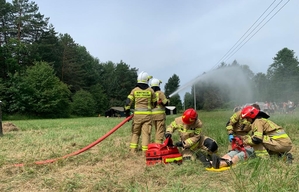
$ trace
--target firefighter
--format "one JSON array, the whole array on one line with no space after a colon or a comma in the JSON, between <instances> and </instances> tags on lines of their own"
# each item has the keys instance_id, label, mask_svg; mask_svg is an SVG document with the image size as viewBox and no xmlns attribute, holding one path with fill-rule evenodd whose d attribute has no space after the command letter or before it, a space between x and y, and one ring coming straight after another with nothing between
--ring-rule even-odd
<instances>
[{"instance_id":1,"label":"firefighter","mask_svg":"<svg viewBox=\"0 0 299 192\"><path fill-rule=\"evenodd\" d=\"M166 117L165 110L165 106L166 106L170 103L169 99L167 99L164 93L164 92L161 91L160 86L160 85L162 82L161 80L154 78L151 81L150 85L151 87L154 91L156 95L157 100L157 104L155 108L152 109L152 115L153 125L155 128L155 143L163 143L164 135L166 127L165 124Z\"/></svg>"},{"instance_id":2,"label":"firefighter","mask_svg":"<svg viewBox=\"0 0 299 192\"><path fill-rule=\"evenodd\" d=\"M152 77L148 75L149 74L143 71L138 74L136 87L131 91L127 98L125 105L125 112L127 117L130 116L130 108L133 103L135 103L134 110L134 115L132 123L132 132L130 144L130 150L133 154L137 152L140 135L142 139L141 144L141 148L144 153L148 149L148 145L150 141L152 124L152 114L151 110L155 107L157 102L156 100L156 96L152 88L148 86L149 81Z\"/></svg>"},{"instance_id":3,"label":"firefighter","mask_svg":"<svg viewBox=\"0 0 299 192\"><path fill-rule=\"evenodd\" d=\"M248 106L241 111L241 115L242 119L246 119L252 123L252 133L249 135L243 136L244 143L253 146L255 150L257 156L265 156L257 154L257 150L260 150L264 155L268 151L267 156L274 155L279 157L286 156L288 161L291 162L293 158L291 153L289 153L292 148L292 142L290 138L283 128L272 121L268 119L270 117L266 113L255 108L256 107Z\"/></svg>"},{"instance_id":4,"label":"firefighter","mask_svg":"<svg viewBox=\"0 0 299 192\"><path fill-rule=\"evenodd\" d=\"M226 129L228 134L229 143L228 150L229 152L231 149L231 143L234 137L237 136L243 136L248 134L251 130L251 122L246 119L242 118L241 117L241 110L243 109L240 109L240 110L234 113L230 118L226 125ZM252 104L252 106L254 106L259 109L259 105L257 104Z\"/></svg>"},{"instance_id":5,"label":"firefighter","mask_svg":"<svg viewBox=\"0 0 299 192\"><path fill-rule=\"evenodd\" d=\"M212 154L217 152L218 146L215 140L214 140L202 134L202 123L198 116L197 111L192 108L188 108L190 109L185 110L182 116L176 118L171 124L167 126L165 134L165 138L171 137L174 132L178 130L180 138L180 141L176 142L175 146L182 148L181 152L184 160L189 160L193 159L193 154L195 154L198 159L204 163L205 162L203 154L207 157Z\"/></svg>"}]
</instances>

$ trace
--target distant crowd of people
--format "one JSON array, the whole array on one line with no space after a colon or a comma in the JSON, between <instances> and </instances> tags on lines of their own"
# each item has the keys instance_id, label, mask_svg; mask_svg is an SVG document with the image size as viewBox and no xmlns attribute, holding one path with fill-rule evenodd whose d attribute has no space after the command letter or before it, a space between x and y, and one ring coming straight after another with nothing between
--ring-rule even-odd
<instances>
[{"instance_id":1,"label":"distant crowd of people","mask_svg":"<svg viewBox=\"0 0 299 192\"><path fill-rule=\"evenodd\" d=\"M259 104L262 111L268 114L280 113L281 114L292 114L294 111L297 105L293 102L289 100L285 102L275 103L277 102L267 102L269 101L261 102L256 102L256 104ZM243 107L248 105L249 104L245 104L244 106L239 105L234 108L233 111L234 112L236 112L242 109L243 109Z\"/></svg>"}]
</instances>

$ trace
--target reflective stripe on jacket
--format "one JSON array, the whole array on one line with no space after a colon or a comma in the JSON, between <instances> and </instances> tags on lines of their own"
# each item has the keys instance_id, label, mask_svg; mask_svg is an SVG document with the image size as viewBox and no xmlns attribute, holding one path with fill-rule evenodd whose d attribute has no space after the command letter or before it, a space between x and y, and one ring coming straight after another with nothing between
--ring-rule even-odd
<instances>
[{"instance_id":1,"label":"reflective stripe on jacket","mask_svg":"<svg viewBox=\"0 0 299 192\"><path fill-rule=\"evenodd\" d=\"M187 125L183 123L182 118L183 117L178 117L167 127L166 132L171 134L177 130L178 130L181 140L185 142L185 146L183 147L188 148L193 147L201 138L203 136L202 133L202 123L198 118L197 121L195 123L191 125Z\"/></svg>"},{"instance_id":2,"label":"reflective stripe on jacket","mask_svg":"<svg viewBox=\"0 0 299 192\"><path fill-rule=\"evenodd\" d=\"M265 118L261 118L255 120L252 125L253 136L251 137L255 137L260 139L264 141L271 140L269 139L275 140L288 139L289 141L289 137L281 126L279 126L270 120Z\"/></svg>"},{"instance_id":3,"label":"reflective stripe on jacket","mask_svg":"<svg viewBox=\"0 0 299 192\"><path fill-rule=\"evenodd\" d=\"M152 110L153 103L156 102L156 96L152 88L148 87L148 88L144 90L138 87L135 87L128 96L128 98L130 101L130 103L124 108L130 108L130 107L135 100L134 113L134 114L139 115L148 115L152 114L151 110Z\"/></svg>"},{"instance_id":4,"label":"reflective stripe on jacket","mask_svg":"<svg viewBox=\"0 0 299 192\"><path fill-rule=\"evenodd\" d=\"M226 126L226 131L227 129L228 134L241 135L246 135L251 129L251 122L244 118L243 120L241 117L241 111L237 111L239 112L234 113L230 118Z\"/></svg>"},{"instance_id":5,"label":"reflective stripe on jacket","mask_svg":"<svg viewBox=\"0 0 299 192\"><path fill-rule=\"evenodd\" d=\"M168 100L163 92L159 90L160 91L156 91L155 94L158 102L160 99L161 103L157 103L157 106L153 109L152 110L152 114L165 114L165 107L164 105L170 101Z\"/></svg>"}]
</instances>

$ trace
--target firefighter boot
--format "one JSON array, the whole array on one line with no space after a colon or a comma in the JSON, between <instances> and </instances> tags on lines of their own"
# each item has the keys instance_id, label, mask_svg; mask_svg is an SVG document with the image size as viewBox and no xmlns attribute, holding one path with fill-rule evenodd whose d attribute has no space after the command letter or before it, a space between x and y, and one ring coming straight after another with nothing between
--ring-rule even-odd
<instances>
[{"instance_id":1,"label":"firefighter boot","mask_svg":"<svg viewBox=\"0 0 299 192\"><path fill-rule=\"evenodd\" d=\"M142 151L142 156L146 157L147 150L143 150L145 151Z\"/></svg>"},{"instance_id":2,"label":"firefighter boot","mask_svg":"<svg viewBox=\"0 0 299 192\"><path fill-rule=\"evenodd\" d=\"M181 155L182 153L183 161L191 161L192 159L192 153L190 149L184 149L183 151L182 149Z\"/></svg>"},{"instance_id":3,"label":"firefighter boot","mask_svg":"<svg viewBox=\"0 0 299 192\"><path fill-rule=\"evenodd\" d=\"M136 154L137 153L137 149L135 148L130 148L130 153L132 154Z\"/></svg>"},{"instance_id":4,"label":"firefighter boot","mask_svg":"<svg viewBox=\"0 0 299 192\"><path fill-rule=\"evenodd\" d=\"M191 161L192 160L192 156L190 155L185 155L184 157L183 155L183 160L186 161Z\"/></svg>"},{"instance_id":5,"label":"firefighter boot","mask_svg":"<svg viewBox=\"0 0 299 192\"><path fill-rule=\"evenodd\" d=\"M292 164L293 157L291 153L287 153L286 156L286 163L288 164Z\"/></svg>"},{"instance_id":6,"label":"firefighter boot","mask_svg":"<svg viewBox=\"0 0 299 192\"><path fill-rule=\"evenodd\" d=\"M213 167L212 166L212 165L209 158L201 152L197 152L199 153L196 153L196 158L202 162L204 166L204 167L209 168Z\"/></svg>"},{"instance_id":7,"label":"firefighter boot","mask_svg":"<svg viewBox=\"0 0 299 192\"><path fill-rule=\"evenodd\" d=\"M220 168L220 164L221 158L215 154L212 154L212 167L215 169L219 169Z\"/></svg>"},{"instance_id":8,"label":"firefighter boot","mask_svg":"<svg viewBox=\"0 0 299 192\"><path fill-rule=\"evenodd\" d=\"M232 166L233 162L232 164L232 160L226 159L220 157L215 154L212 154L212 167L215 169L219 169L220 167L221 161L225 161L225 163L226 163L228 167Z\"/></svg>"}]
</instances>

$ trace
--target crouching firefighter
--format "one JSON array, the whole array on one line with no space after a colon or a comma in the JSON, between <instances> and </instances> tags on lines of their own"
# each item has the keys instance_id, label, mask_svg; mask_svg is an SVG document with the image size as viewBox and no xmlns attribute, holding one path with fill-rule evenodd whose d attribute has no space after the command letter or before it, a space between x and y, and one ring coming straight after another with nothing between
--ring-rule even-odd
<instances>
[{"instance_id":1,"label":"crouching firefighter","mask_svg":"<svg viewBox=\"0 0 299 192\"><path fill-rule=\"evenodd\" d=\"M269 115L251 106L246 106L248 107L243 108L242 113L241 111L242 118L245 118L251 121L252 125L252 134L245 137L245 135L243 139L245 143L252 146L255 150L256 155L259 157L263 157L274 156L281 157L285 156L288 163L292 163L293 158L290 152L292 148L292 141L289 136L286 132L283 127L278 125L272 121L268 119Z\"/></svg>"},{"instance_id":2,"label":"crouching firefighter","mask_svg":"<svg viewBox=\"0 0 299 192\"><path fill-rule=\"evenodd\" d=\"M180 141L176 142L175 145L181 148L181 152L184 160L194 160L195 157L205 164L207 158L210 158L212 154L217 152L218 146L215 140L202 134L202 123L200 119L198 119L198 113L192 108L188 108L190 109L185 110L182 116L176 118L171 124L167 126L166 130L165 137L171 137L173 133L174 133L177 129L180 137Z\"/></svg>"},{"instance_id":3,"label":"crouching firefighter","mask_svg":"<svg viewBox=\"0 0 299 192\"><path fill-rule=\"evenodd\" d=\"M130 144L130 151L133 153L137 152L140 135L142 139L141 144L141 148L143 152L147 151L151 136L152 122L152 114L151 110L155 107L157 103L155 94L152 88L148 86L149 81L152 77L148 75L148 73L142 71L137 78L137 84L135 88L131 91L127 98L125 106L125 112L127 117L130 116L130 106L135 102L134 111L134 115L132 125L132 132Z\"/></svg>"}]
</instances>

